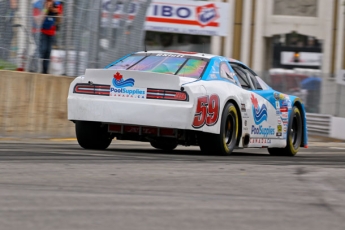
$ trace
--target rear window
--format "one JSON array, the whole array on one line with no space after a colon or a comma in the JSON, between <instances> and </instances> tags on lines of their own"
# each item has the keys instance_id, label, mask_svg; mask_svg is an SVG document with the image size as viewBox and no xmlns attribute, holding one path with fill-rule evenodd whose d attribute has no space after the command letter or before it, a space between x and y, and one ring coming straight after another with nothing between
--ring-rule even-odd
<instances>
[{"instance_id":1,"label":"rear window","mask_svg":"<svg viewBox=\"0 0 345 230\"><path fill-rule=\"evenodd\" d=\"M120 61L114 65L108 68L110 69L125 70L127 69L145 57L143 56L137 56L133 55L128 57L123 60Z\"/></svg>"},{"instance_id":2,"label":"rear window","mask_svg":"<svg viewBox=\"0 0 345 230\"><path fill-rule=\"evenodd\" d=\"M186 56L180 57L149 56L139 55L132 55L117 63L110 67L108 69L129 70L151 72L167 74L171 74L178 75L184 77L199 78L203 72L208 62L200 59L190 58Z\"/></svg>"},{"instance_id":3,"label":"rear window","mask_svg":"<svg viewBox=\"0 0 345 230\"><path fill-rule=\"evenodd\" d=\"M182 65L186 60L186 58L176 57L169 57L153 56L149 56L144 59L135 65L129 68L129 70L134 70L152 72L170 74L175 74L177 71Z\"/></svg>"},{"instance_id":4,"label":"rear window","mask_svg":"<svg viewBox=\"0 0 345 230\"><path fill-rule=\"evenodd\" d=\"M189 59L186 63L180 70L177 74L177 75L186 77L199 78L203 72L207 63L207 62L203 60Z\"/></svg>"}]
</instances>

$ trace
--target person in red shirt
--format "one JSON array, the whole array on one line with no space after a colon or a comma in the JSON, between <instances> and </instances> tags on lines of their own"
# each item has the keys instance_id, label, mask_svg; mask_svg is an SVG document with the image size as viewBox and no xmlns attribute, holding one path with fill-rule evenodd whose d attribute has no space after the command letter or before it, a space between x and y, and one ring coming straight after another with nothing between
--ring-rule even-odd
<instances>
[{"instance_id":1,"label":"person in red shirt","mask_svg":"<svg viewBox=\"0 0 345 230\"><path fill-rule=\"evenodd\" d=\"M53 0L46 0L43 2L43 9L38 8L38 7L34 9L34 14L36 19L36 23L41 26L36 28L36 33L39 27L40 36L39 41L39 48L40 58L43 59L42 64L42 73L47 74L49 69L50 58L50 54L52 49L52 45L54 41L56 32L56 25L60 17L61 9L57 3Z\"/></svg>"}]
</instances>

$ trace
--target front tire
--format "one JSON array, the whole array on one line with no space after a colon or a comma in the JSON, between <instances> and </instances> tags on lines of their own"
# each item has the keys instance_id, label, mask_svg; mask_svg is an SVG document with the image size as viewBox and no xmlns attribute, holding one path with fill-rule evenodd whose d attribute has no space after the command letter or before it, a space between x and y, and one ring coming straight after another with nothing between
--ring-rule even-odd
<instances>
[{"instance_id":1,"label":"front tire","mask_svg":"<svg viewBox=\"0 0 345 230\"><path fill-rule=\"evenodd\" d=\"M270 155L279 156L295 156L297 153L300 147L302 142L303 128L302 118L301 113L298 107L294 106L291 113L290 119L288 125L287 140L287 144L285 148L268 148Z\"/></svg>"},{"instance_id":2,"label":"front tire","mask_svg":"<svg viewBox=\"0 0 345 230\"><path fill-rule=\"evenodd\" d=\"M107 148L110 144L112 140L112 139L107 129L107 125L102 126L102 124L97 122L81 121L76 121L75 124L76 134L77 140L80 146L85 149L97 149L102 150Z\"/></svg>"},{"instance_id":3,"label":"front tire","mask_svg":"<svg viewBox=\"0 0 345 230\"><path fill-rule=\"evenodd\" d=\"M209 154L226 155L230 155L233 151L236 145L237 139L239 132L239 120L237 110L233 103L227 103L224 108L222 115L221 122L220 134L203 133L199 133L198 138L199 145L202 152Z\"/></svg>"}]
</instances>

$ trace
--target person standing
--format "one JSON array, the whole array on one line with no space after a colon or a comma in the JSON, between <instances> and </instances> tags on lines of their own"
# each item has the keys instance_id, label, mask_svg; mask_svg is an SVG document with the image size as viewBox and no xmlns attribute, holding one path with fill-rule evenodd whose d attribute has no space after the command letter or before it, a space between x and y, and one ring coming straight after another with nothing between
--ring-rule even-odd
<instances>
[{"instance_id":1,"label":"person standing","mask_svg":"<svg viewBox=\"0 0 345 230\"><path fill-rule=\"evenodd\" d=\"M43 6L41 10L38 8L34 9L34 13L40 11L40 15L39 15L41 20L39 44L39 48L40 58L44 60L42 60L42 73L47 75L49 68L50 60L50 56L56 32L56 26L59 19L61 13L60 8L58 3L53 0L45 0L41 6Z\"/></svg>"}]
</instances>

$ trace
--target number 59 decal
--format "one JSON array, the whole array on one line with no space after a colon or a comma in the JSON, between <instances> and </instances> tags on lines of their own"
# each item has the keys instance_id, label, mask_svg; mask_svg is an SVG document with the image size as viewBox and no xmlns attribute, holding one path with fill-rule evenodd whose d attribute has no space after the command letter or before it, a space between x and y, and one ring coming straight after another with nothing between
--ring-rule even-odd
<instances>
[{"instance_id":1,"label":"number 59 decal","mask_svg":"<svg viewBox=\"0 0 345 230\"><path fill-rule=\"evenodd\" d=\"M214 94L210 95L212 96L203 96L198 98L196 110L192 126L195 128L200 128L204 126L205 124L209 126L211 126L215 125L218 120L219 114L219 99L218 95Z\"/></svg>"}]
</instances>

